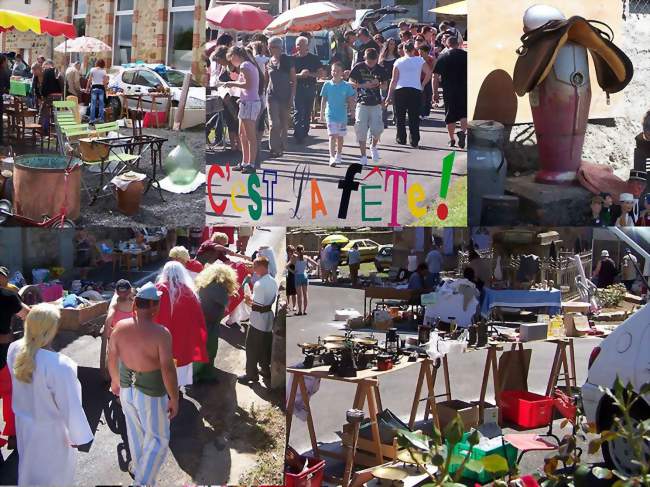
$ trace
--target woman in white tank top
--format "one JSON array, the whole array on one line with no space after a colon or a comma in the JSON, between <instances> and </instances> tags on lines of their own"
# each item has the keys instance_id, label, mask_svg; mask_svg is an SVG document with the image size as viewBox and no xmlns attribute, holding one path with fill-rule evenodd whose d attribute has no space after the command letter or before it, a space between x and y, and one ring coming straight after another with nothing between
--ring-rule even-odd
<instances>
[{"instance_id":1,"label":"woman in white tank top","mask_svg":"<svg viewBox=\"0 0 650 487\"><path fill-rule=\"evenodd\" d=\"M423 100L423 87L431 81L432 71L423 58L419 54L411 40L403 46L405 55L394 62L393 75L385 104L393 102L397 132L397 143L404 146L407 142L406 129L406 117L408 112L408 120L411 146L415 148L419 146L420 134L419 128L420 122L420 111Z\"/></svg>"}]
</instances>

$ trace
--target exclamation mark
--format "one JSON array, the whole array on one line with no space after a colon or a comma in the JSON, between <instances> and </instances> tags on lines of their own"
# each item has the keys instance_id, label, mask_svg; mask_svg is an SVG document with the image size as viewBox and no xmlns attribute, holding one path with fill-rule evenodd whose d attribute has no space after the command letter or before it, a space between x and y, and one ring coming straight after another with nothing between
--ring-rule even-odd
<instances>
[{"instance_id":1,"label":"exclamation mark","mask_svg":"<svg viewBox=\"0 0 650 487\"><path fill-rule=\"evenodd\" d=\"M440 190L440 199L446 199L450 183L451 175L455 157L455 152L452 152L443 158L442 171ZM437 215L440 220L444 220L447 218L449 211L448 206L444 203L440 203L437 208Z\"/></svg>"}]
</instances>

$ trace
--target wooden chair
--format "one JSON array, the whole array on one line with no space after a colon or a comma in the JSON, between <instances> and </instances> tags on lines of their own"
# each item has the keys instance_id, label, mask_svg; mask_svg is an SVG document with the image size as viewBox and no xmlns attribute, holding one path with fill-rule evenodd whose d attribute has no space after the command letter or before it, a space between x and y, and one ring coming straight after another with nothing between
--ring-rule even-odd
<instances>
[{"instance_id":1,"label":"wooden chair","mask_svg":"<svg viewBox=\"0 0 650 487\"><path fill-rule=\"evenodd\" d=\"M77 123L81 123L81 116L79 110L79 102L77 97L73 95L68 95L70 96L67 96L65 101L74 103L73 104L72 111L74 116Z\"/></svg>"},{"instance_id":2,"label":"wooden chair","mask_svg":"<svg viewBox=\"0 0 650 487\"><path fill-rule=\"evenodd\" d=\"M15 129L16 139L19 144L25 142L26 134L30 132L33 145L36 146L36 136L40 135L40 150L43 151L43 142L44 130L40 123L37 122L38 112L34 109L28 108L24 102L18 97L14 97L14 106L13 115L15 119Z\"/></svg>"},{"instance_id":3,"label":"wooden chair","mask_svg":"<svg viewBox=\"0 0 650 487\"><path fill-rule=\"evenodd\" d=\"M99 168L94 171L98 173L100 177L99 184L95 188L91 196L91 189L84 183L83 185L89 197L92 205L95 202L104 187L104 182L106 178L120 173L127 165L127 163L139 159L138 155L123 153L116 153L112 151L110 147L104 144L97 143L91 140L85 140L88 136L102 133L106 134L111 131L118 125L115 121L103 124L97 124L92 132L86 132L82 129L70 133L71 136L87 134L78 140L78 152L84 166L91 168ZM111 170L110 163L117 163Z\"/></svg>"}]
</instances>

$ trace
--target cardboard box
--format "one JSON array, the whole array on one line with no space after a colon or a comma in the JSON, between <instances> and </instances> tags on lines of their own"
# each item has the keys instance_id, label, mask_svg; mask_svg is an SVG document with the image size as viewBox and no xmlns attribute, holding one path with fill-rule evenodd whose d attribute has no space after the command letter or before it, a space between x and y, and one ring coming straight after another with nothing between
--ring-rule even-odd
<instances>
[{"instance_id":1,"label":"cardboard box","mask_svg":"<svg viewBox=\"0 0 650 487\"><path fill-rule=\"evenodd\" d=\"M562 303L562 311L565 313L579 313L588 314L590 310L590 304L585 302L580 302L576 301L574 302L568 302Z\"/></svg>"},{"instance_id":2,"label":"cardboard box","mask_svg":"<svg viewBox=\"0 0 650 487\"><path fill-rule=\"evenodd\" d=\"M357 329L366 328L369 324L367 320L364 317L360 316L359 317L351 318L347 320L347 325L352 329Z\"/></svg>"},{"instance_id":3,"label":"cardboard box","mask_svg":"<svg viewBox=\"0 0 650 487\"><path fill-rule=\"evenodd\" d=\"M585 335L590 329L589 323L587 317L579 313L570 313L564 315L564 321L565 333L567 337L579 337Z\"/></svg>"},{"instance_id":4,"label":"cardboard box","mask_svg":"<svg viewBox=\"0 0 650 487\"><path fill-rule=\"evenodd\" d=\"M109 305L109 301L101 301L82 308L61 308L60 330L78 331L86 323L105 314L107 311Z\"/></svg>"},{"instance_id":5,"label":"cardboard box","mask_svg":"<svg viewBox=\"0 0 650 487\"><path fill-rule=\"evenodd\" d=\"M477 404L473 404L463 401L453 399L449 401L442 401L436 404L439 421L441 430L455 418L457 413L459 414L463 422L464 430L467 431L473 427L477 426L479 422L479 409Z\"/></svg>"},{"instance_id":6,"label":"cardboard box","mask_svg":"<svg viewBox=\"0 0 650 487\"><path fill-rule=\"evenodd\" d=\"M548 328L548 322L533 322L529 323L521 323L519 328L520 332L519 337L520 341L524 342L536 340L542 340L547 338Z\"/></svg>"}]
</instances>

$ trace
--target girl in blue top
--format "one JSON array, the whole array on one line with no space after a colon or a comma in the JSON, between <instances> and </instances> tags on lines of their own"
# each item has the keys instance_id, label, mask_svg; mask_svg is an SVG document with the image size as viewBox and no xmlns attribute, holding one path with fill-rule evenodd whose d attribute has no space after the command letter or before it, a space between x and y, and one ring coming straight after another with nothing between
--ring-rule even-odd
<instances>
[{"instance_id":1,"label":"girl in blue top","mask_svg":"<svg viewBox=\"0 0 650 487\"><path fill-rule=\"evenodd\" d=\"M304 249L303 245L298 245L296 248L296 254L293 255L290 261L295 267L295 286L297 291L298 309L297 315L302 315L306 314L308 299L307 291L308 287L308 274L310 266L318 267L318 263L304 254Z\"/></svg>"},{"instance_id":2,"label":"girl in blue top","mask_svg":"<svg viewBox=\"0 0 650 487\"><path fill-rule=\"evenodd\" d=\"M343 67L340 62L336 62L331 66L332 79L325 82L321 91L321 122L326 122L328 131L329 141L330 160L329 165L333 167L338 164L342 163L341 158L343 146L343 140L347 131L348 107L352 108L354 105L354 99L356 92L352 85L342 79L343 73Z\"/></svg>"}]
</instances>

